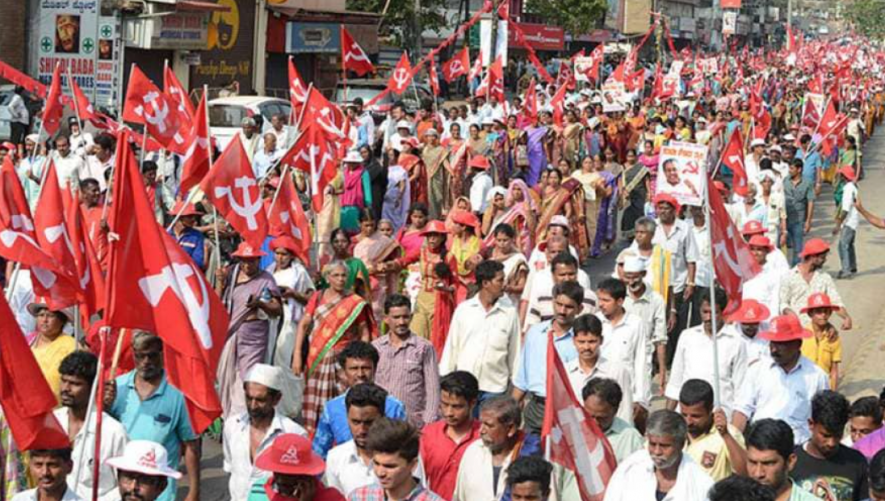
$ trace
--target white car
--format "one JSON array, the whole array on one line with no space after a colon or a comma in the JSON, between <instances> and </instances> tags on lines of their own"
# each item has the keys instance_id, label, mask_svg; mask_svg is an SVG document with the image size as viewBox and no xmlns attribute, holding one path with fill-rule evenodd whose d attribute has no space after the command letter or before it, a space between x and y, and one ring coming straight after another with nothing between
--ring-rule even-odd
<instances>
[{"instance_id":1,"label":"white car","mask_svg":"<svg viewBox=\"0 0 885 501\"><path fill-rule=\"evenodd\" d=\"M215 136L219 148L223 150L236 133L241 130L241 122L243 118L250 117L256 119L262 133L270 129L272 116L279 114L289 117L292 109L289 101L277 98L260 96L233 96L213 99L208 102L211 133Z\"/></svg>"}]
</instances>

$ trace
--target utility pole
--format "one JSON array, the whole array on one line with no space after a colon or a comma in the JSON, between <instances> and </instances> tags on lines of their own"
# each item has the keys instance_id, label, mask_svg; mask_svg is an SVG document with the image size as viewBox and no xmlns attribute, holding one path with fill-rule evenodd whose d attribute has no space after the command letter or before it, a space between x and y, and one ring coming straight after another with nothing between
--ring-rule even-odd
<instances>
[{"instance_id":1,"label":"utility pole","mask_svg":"<svg viewBox=\"0 0 885 501\"><path fill-rule=\"evenodd\" d=\"M788 30L791 30L792 26L792 0L787 0L787 16L786 25Z\"/></svg>"},{"instance_id":2,"label":"utility pole","mask_svg":"<svg viewBox=\"0 0 885 501\"><path fill-rule=\"evenodd\" d=\"M421 23L421 0L415 0L414 26L415 32L415 44L416 50L413 52L417 54L415 62L420 61L423 56L423 31Z\"/></svg>"}]
</instances>

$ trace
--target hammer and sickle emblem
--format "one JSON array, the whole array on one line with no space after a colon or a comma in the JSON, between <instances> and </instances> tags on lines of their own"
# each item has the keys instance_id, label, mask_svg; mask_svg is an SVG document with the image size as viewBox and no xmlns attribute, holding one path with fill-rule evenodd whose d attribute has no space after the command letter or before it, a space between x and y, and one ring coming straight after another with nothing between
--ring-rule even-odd
<instances>
[{"instance_id":1,"label":"hammer and sickle emblem","mask_svg":"<svg viewBox=\"0 0 885 501\"><path fill-rule=\"evenodd\" d=\"M357 44L355 41L351 46L351 50L350 50L345 53L345 60L364 61L368 61L368 57L366 55Z\"/></svg>"},{"instance_id":2,"label":"hammer and sickle emblem","mask_svg":"<svg viewBox=\"0 0 885 501\"><path fill-rule=\"evenodd\" d=\"M154 113L149 113L145 107L140 106L136 108L135 112L143 117L150 124L156 126L160 134L165 135L167 127L166 124L166 118L169 113L169 107L165 100L161 100L159 92L149 91L143 98L145 105L149 104Z\"/></svg>"},{"instance_id":3,"label":"hammer and sickle emblem","mask_svg":"<svg viewBox=\"0 0 885 501\"><path fill-rule=\"evenodd\" d=\"M139 287L152 306L156 307L166 292L170 290L182 304L187 312L189 321L197 335L204 349L211 349L213 342L209 322L210 307L205 282L199 280L202 303L196 296L194 291L188 282L188 278L196 274L191 264L173 263L165 267L158 274L146 276L138 281Z\"/></svg>"},{"instance_id":4,"label":"hammer and sickle emblem","mask_svg":"<svg viewBox=\"0 0 885 501\"><path fill-rule=\"evenodd\" d=\"M230 186L215 187L215 197L221 198L226 196L230 205L235 212L246 220L248 230L253 231L258 229L258 224L255 216L262 208L262 203L260 197L253 201L249 189L257 184L254 179L245 176L234 179L234 187L240 190L242 194L243 203L239 204Z\"/></svg>"},{"instance_id":5,"label":"hammer and sickle emblem","mask_svg":"<svg viewBox=\"0 0 885 501\"><path fill-rule=\"evenodd\" d=\"M393 75L393 79L396 84L396 88L401 90L405 89L409 76L408 71L403 68L397 68Z\"/></svg>"}]
</instances>

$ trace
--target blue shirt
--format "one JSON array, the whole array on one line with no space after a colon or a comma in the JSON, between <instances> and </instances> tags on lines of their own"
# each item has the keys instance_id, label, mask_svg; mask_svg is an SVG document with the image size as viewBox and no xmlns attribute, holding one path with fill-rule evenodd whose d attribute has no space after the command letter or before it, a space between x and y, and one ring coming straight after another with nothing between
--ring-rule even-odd
<instances>
[{"instance_id":1,"label":"blue shirt","mask_svg":"<svg viewBox=\"0 0 885 501\"><path fill-rule=\"evenodd\" d=\"M170 230L169 234L177 239L179 245L191 258L198 268L204 268L205 260L205 237L203 233L193 228L186 228L180 236L176 236L174 232Z\"/></svg>"},{"instance_id":2,"label":"blue shirt","mask_svg":"<svg viewBox=\"0 0 885 501\"><path fill-rule=\"evenodd\" d=\"M325 459L328 453L334 445L346 442L353 438L349 427L345 402L346 392L339 396L326 402L322 413L318 422L312 445L313 451ZM391 419L406 420L405 406L396 398L388 395L385 404L385 416Z\"/></svg>"},{"instance_id":3,"label":"blue shirt","mask_svg":"<svg viewBox=\"0 0 885 501\"><path fill-rule=\"evenodd\" d=\"M115 401L108 412L123 425L130 440L149 440L163 445L167 452L170 467L178 469L180 459L182 442L192 441L198 438L192 428L183 395L180 391L169 384L164 373L160 384L153 394L142 401L136 390L134 381L135 370L116 378L117 393ZM167 487L157 501L174 501L176 491L176 481L170 478Z\"/></svg>"},{"instance_id":4,"label":"blue shirt","mask_svg":"<svg viewBox=\"0 0 885 501\"><path fill-rule=\"evenodd\" d=\"M802 173L802 177L812 182L815 182L816 173L821 167L822 160L819 152L815 151L805 156Z\"/></svg>"},{"instance_id":5,"label":"blue shirt","mask_svg":"<svg viewBox=\"0 0 885 501\"><path fill-rule=\"evenodd\" d=\"M514 378L513 383L516 388L533 394L540 397L546 397L547 355L548 333L552 325L552 319L532 326L526 334L523 348L520 355L518 369ZM564 365L579 357L573 341L574 333L570 329L566 334L554 339L554 345L558 354Z\"/></svg>"}]
</instances>

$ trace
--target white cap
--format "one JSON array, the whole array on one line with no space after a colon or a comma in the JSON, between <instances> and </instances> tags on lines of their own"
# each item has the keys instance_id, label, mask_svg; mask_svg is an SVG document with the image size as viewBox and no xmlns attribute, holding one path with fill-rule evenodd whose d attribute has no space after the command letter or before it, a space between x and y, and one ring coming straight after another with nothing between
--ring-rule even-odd
<instances>
[{"instance_id":1,"label":"white cap","mask_svg":"<svg viewBox=\"0 0 885 501\"><path fill-rule=\"evenodd\" d=\"M789 133L785 135L784 135L783 139L787 141L795 141L796 137L793 134Z\"/></svg>"},{"instance_id":2,"label":"white cap","mask_svg":"<svg viewBox=\"0 0 885 501\"><path fill-rule=\"evenodd\" d=\"M266 364L255 364L248 372L243 382L260 384L273 390L282 391L283 387L283 377L282 370L278 367Z\"/></svg>"},{"instance_id":3,"label":"white cap","mask_svg":"<svg viewBox=\"0 0 885 501\"><path fill-rule=\"evenodd\" d=\"M182 474L168 465L168 453L163 446L155 442L144 440L134 440L127 443L121 456L108 459L105 463L118 470L129 471L151 476L161 476L176 479L181 478Z\"/></svg>"},{"instance_id":4,"label":"white cap","mask_svg":"<svg viewBox=\"0 0 885 501\"><path fill-rule=\"evenodd\" d=\"M776 145L771 145L773 146L769 147L769 152L775 151L780 152L782 152L782 148L780 146Z\"/></svg>"},{"instance_id":5,"label":"white cap","mask_svg":"<svg viewBox=\"0 0 885 501\"><path fill-rule=\"evenodd\" d=\"M25 137L26 141L30 141L34 143L37 143L39 139L39 135L37 134L29 134Z\"/></svg>"},{"instance_id":6,"label":"white cap","mask_svg":"<svg viewBox=\"0 0 885 501\"><path fill-rule=\"evenodd\" d=\"M411 129L411 124L406 120L401 120L397 122L396 127L398 129L402 128Z\"/></svg>"},{"instance_id":7,"label":"white cap","mask_svg":"<svg viewBox=\"0 0 885 501\"><path fill-rule=\"evenodd\" d=\"M561 226L567 228L571 227L568 220L564 215L557 215L552 217L550 222L547 226Z\"/></svg>"},{"instance_id":8,"label":"white cap","mask_svg":"<svg viewBox=\"0 0 885 501\"><path fill-rule=\"evenodd\" d=\"M492 202L496 195L501 195L506 197L507 191L503 186L497 185L490 189L487 195L486 200L488 202Z\"/></svg>"},{"instance_id":9,"label":"white cap","mask_svg":"<svg viewBox=\"0 0 885 501\"><path fill-rule=\"evenodd\" d=\"M346 156L343 160L344 163L363 163L363 159L358 150L350 149Z\"/></svg>"},{"instance_id":10,"label":"white cap","mask_svg":"<svg viewBox=\"0 0 885 501\"><path fill-rule=\"evenodd\" d=\"M759 146L763 146L766 144L764 140L760 139L756 138L758 139L753 139L750 144L751 148Z\"/></svg>"},{"instance_id":11,"label":"white cap","mask_svg":"<svg viewBox=\"0 0 885 501\"><path fill-rule=\"evenodd\" d=\"M481 125L485 126L486 125L493 125L495 124L495 120L492 118L485 118L481 121Z\"/></svg>"},{"instance_id":12,"label":"white cap","mask_svg":"<svg viewBox=\"0 0 885 501\"><path fill-rule=\"evenodd\" d=\"M640 257L631 255L626 257L624 261L623 267L623 271L626 273L642 272L646 271L646 262L642 259Z\"/></svg>"}]
</instances>

